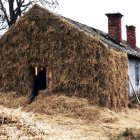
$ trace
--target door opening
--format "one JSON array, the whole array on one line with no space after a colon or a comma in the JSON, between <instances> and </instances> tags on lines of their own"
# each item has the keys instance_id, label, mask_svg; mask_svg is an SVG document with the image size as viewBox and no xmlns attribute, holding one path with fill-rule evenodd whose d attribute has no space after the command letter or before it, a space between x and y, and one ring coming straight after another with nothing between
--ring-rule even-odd
<instances>
[{"instance_id":1,"label":"door opening","mask_svg":"<svg viewBox=\"0 0 140 140\"><path fill-rule=\"evenodd\" d=\"M37 80L41 82L38 83L41 88L42 86L42 89L51 88L52 84L52 71L50 67L45 68L47 67L37 67L37 65L34 69L34 76L35 74L34 78L39 77L36 79L39 79Z\"/></svg>"},{"instance_id":2,"label":"door opening","mask_svg":"<svg viewBox=\"0 0 140 140\"><path fill-rule=\"evenodd\" d=\"M52 73L51 68L47 67L48 68L42 67L36 67L38 66L34 67L34 72L33 85L33 89L31 94L29 98L29 104L32 103L32 102L36 96L37 96L39 91L41 90L45 90L47 88L51 88L52 84Z\"/></svg>"}]
</instances>

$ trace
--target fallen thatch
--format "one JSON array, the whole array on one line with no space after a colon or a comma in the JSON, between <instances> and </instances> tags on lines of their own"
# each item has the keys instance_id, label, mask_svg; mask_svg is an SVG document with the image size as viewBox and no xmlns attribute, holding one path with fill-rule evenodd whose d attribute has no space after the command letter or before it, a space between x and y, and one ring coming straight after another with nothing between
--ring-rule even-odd
<instances>
[{"instance_id":1,"label":"fallen thatch","mask_svg":"<svg viewBox=\"0 0 140 140\"><path fill-rule=\"evenodd\" d=\"M113 50L108 48L101 42L95 37L85 33L61 17L54 14L36 5L22 17L17 21L1 39L0 42L1 49L0 50L0 69L1 73L0 74L1 82L0 87L1 91L15 91L20 94L30 93L32 85L32 67L42 65L46 67L51 67L53 72L52 87L52 92L65 92L65 94L70 94L78 96L85 97L89 99L93 102L98 104L104 106L111 108L118 108L127 106L128 99L127 95L128 91L127 74L127 56L125 53L117 52Z\"/></svg>"}]
</instances>

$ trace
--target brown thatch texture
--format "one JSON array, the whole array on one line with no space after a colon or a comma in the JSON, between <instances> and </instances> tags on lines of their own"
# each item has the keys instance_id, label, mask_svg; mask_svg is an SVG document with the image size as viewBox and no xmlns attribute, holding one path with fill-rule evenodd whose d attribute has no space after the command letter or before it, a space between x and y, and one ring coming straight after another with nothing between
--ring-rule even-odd
<instances>
[{"instance_id":1,"label":"brown thatch texture","mask_svg":"<svg viewBox=\"0 0 140 140\"><path fill-rule=\"evenodd\" d=\"M98 104L109 107L110 108L123 107L127 105L127 95L128 91L127 74L127 56L126 54L114 51L107 48L96 38L85 33L79 30L65 20L43 9L36 5L32 9L15 24L9 30L1 39L0 44L2 47L0 50L0 72L1 82L0 87L3 91L12 90L22 94L24 93L28 93L31 91L32 79L31 71L30 70L31 66L36 66L43 65L52 67L53 75L53 85L52 90L56 92L57 91L63 91L67 94L72 93L79 96L86 97L93 100Z\"/></svg>"}]
</instances>

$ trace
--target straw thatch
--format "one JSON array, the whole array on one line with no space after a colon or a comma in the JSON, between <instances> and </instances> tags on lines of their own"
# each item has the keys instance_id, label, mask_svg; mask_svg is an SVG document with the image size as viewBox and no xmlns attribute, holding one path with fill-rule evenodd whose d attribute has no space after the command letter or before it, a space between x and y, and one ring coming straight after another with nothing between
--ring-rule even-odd
<instances>
[{"instance_id":1,"label":"straw thatch","mask_svg":"<svg viewBox=\"0 0 140 140\"><path fill-rule=\"evenodd\" d=\"M53 80L52 91L55 92L62 91L66 94L72 94L77 96L86 97L98 104L109 107L109 108L124 107L127 105L128 98L127 95L128 91L127 74L127 56L125 53L117 52L113 50L108 48L94 36L91 36L80 30L71 24L66 20L36 5L29 11L29 12L19 19L17 23L10 28L8 32L4 34L0 41L0 47L1 45L0 54L0 72L1 70L0 76L1 80L0 89L3 91L15 91L21 94L30 93L32 85L32 67L42 65L46 67L51 66L53 73Z\"/></svg>"}]
</instances>

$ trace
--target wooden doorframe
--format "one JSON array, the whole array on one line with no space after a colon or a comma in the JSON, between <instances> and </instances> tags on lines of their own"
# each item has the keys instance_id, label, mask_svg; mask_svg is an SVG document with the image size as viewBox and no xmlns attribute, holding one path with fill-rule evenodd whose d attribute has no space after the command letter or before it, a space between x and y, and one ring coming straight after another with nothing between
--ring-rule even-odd
<instances>
[{"instance_id":1,"label":"wooden doorframe","mask_svg":"<svg viewBox=\"0 0 140 140\"><path fill-rule=\"evenodd\" d=\"M46 69L47 81L47 87L50 89L52 86L52 68L51 67L47 67Z\"/></svg>"}]
</instances>

